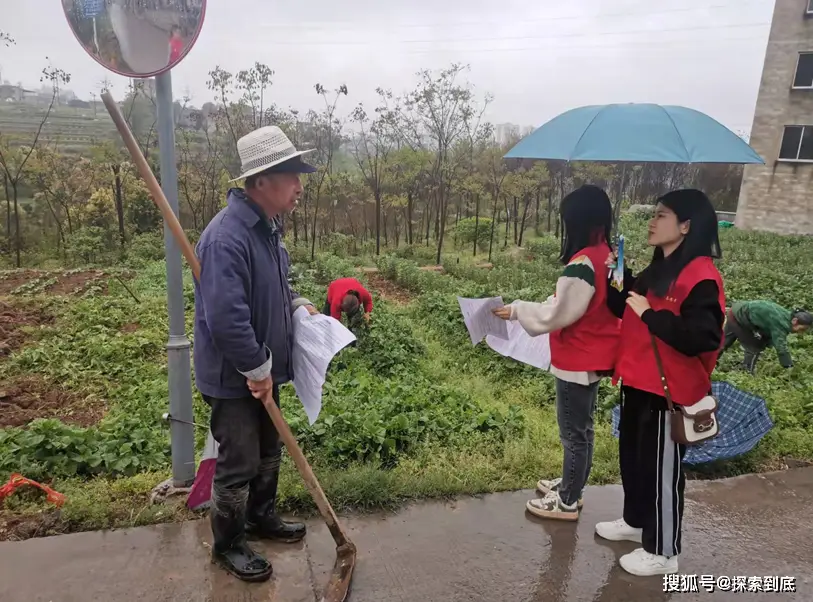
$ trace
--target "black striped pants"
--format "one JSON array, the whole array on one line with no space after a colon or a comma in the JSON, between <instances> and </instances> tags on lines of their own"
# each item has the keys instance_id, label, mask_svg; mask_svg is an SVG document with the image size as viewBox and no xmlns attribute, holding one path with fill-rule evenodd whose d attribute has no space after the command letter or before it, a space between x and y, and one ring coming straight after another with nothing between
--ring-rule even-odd
<instances>
[{"instance_id":1,"label":"black striped pants","mask_svg":"<svg viewBox=\"0 0 813 602\"><path fill-rule=\"evenodd\" d=\"M645 551L654 554L669 557L681 554L681 526L684 509L685 478L682 463L686 448L674 442L671 437L671 416L667 409L666 398L632 388L622 386L622 400L620 422L619 456L624 495L623 519L632 527L642 529L642 544Z\"/></svg>"}]
</instances>

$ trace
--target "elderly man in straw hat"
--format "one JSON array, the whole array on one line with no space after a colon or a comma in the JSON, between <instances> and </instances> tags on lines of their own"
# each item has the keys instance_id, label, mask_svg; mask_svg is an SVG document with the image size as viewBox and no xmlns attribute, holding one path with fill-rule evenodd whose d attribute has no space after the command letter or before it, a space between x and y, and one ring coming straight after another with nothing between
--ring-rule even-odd
<instances>
[{"instance_id":1,"label":"elderly man in straw hat","mask_svg":"<svg viewBox=\"0 0 813 602\"><path fill-rule=\"evenodd\" d=\"M258 129L240 139L237 144L243 173L232 182L245 178L245 188L230 188L226 207L213 218L202 234L196 250L201 263L201 276L195 287L194 365L197 386L211 409L211 431L219 447L212 492L211 524L214 538L212 560L243 581L264 581L273 573L270 563L247 544L246 535L286 542L297 542L305 536L305 524L284 522L275 511L282 443L260 399L270 390L279 406L279 385L292 381L292 313L303 305L312 314L318 313L309 301L290 290L288 280L289 257L281 238L281 215L294 209L303 190L299 174L317 171L300 158L308 151L297 151L286 136L276 125Z\"/></svg>"}]
</instances>

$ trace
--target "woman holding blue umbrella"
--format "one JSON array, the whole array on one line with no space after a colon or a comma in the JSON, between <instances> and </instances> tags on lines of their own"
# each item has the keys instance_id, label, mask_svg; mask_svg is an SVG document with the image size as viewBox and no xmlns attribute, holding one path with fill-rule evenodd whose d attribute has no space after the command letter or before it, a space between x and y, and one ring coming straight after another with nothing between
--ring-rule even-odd
<instances>
[{"instance_id":1,"label":"woman holding blue umbrella","mask_svg":"<svg viewBox=\"0 0 813 602\"><path fill-rule=\"evenodd\" d=\"M668 387L674 404L692 406L711 392L711 377L722 342L725 301L722 279L712 259L721 257L716 214L707 196L699 190L678 190L661 197L649 226L648 245L655 247L652 263L635 278L627 271L622 292L610 288L607 305L622 321L620 346L613 382L621 381L621 405L619 454L624 496L623 517L615 521L598 523L595 530L602 538L615 541L627 540L643 544L641 548L621 557L620 564L629 573L640 576L677 573L680 552L685 480L682 463L687 448L672 439L671 421L680 419L669 412L664 387ZM656 348L659 353L661 367L656 358ZM607 261L611 265L615 258L611 255Z\"/></svg>"}]
</instances>

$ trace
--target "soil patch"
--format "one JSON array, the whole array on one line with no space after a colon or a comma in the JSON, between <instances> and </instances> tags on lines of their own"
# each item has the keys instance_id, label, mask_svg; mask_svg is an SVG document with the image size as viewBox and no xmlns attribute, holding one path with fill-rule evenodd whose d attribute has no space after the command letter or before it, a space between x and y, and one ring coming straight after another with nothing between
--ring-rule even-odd
<instances>
[{"instance_id":1,"label":"soil patch","mask_svg":"<svg viewBox=\"0 0 813 602\"><path fill-rule=\"evenodd\" d=\"M45 494L32 487L22 487L12 493L8 500L18 497L23 497L26 509L17 509L10 503L5 509L0 505L0 541L16 541L93 530L130 528L146 524L154 524L192 520L201 517L202 513L189 510L186 506L186 495L177 496L159 504L151 504L149 493L130 492L101 497L90 506L86 506L89 500L78 500L78 506L73 506L72 518L66 518L62 511L45 501ZM62 490L58 486L54 487L66 496L66 504L72 504L71 492ZM33 509L36 500L41 510Z\"/></svg>"},{"instance_id":2,"label":"soil patch","mask_svg":"<svg viewBox=\"0 0 813 602\"><path fill-rule=\"evenodd\" d=\"M34 514L19 515L5 512L0 513L0 541L20 541L32 538L61 534L60 513L59 509L55 509Z\"/></svg>"},{"instance_id":3,"label":"soil patch","mask_svg":"<svg viewBox=\"0 0 813 602\"><path fill-rule=\"evenodd\" d=\"M383 300L399 304L406 304L412 301L413 296L410 292L377 273L367 273L366 279L370 288L371 292L377 293Z\"/></svg>"},{"instance_id":4,"label":"soil patch","mask_svg":"<svg viewBox=\"0 0 813 602\"><path fill-rule=\"evenodd\" d=\"M13 271L0 271L0 296L10 295L13 290L30 281L45 275L45 272L33 270L15 270Z\"/></svg>"},{"instance_id":5,"label":"soil patch","mask_svg":"<svg viewBox=\"0 0 813 602\"><path fill-rule=\"evenodd\" d=\"M14 379L0 382L0 428L25 426L37 418L57 418L66 423L86 427L97 423L104 414L105 407L102 401L92 396L86 396L63 389L57 385L51 384L41 378L33 376L25 376Z\"/></svg>"},{"instance_id":6,"label":"soil patch","mask_svg":"<svg viewBox=\"0 0 813 602\"><path fill-rule=\"evenodd\" d=\"M107 278L103 272L90 271L85 272L67 273L57 276L57 282L47 287L46 290L49 294L62 295L80 294L84 292L89 288L93 286L100 286L103 294L107 294Z\"/></svg>"},{"instance_id":7,"label":"soil patch","mask_svg":"<svg viewBox=\"0 0 813 602\"><path fill-rule=\"evenodd\" d=\"M21 305L10 305L0 301L0 358L8 355L23 345L28 336L23 328L27 326L37 326L53 322L53 317L40 307Z\"/></svg>"},{"instance_id":8,"label":"soil patch","mask_svg":"<svg viewBox=\"0 0 813 602\"><path fill-rule=\"evenodd\" d=\"M108 275L98 270L64 271L15 270L11 271L0 272L0 296L10 296L17 288L27 285L21 294L32 294L45 293L55 295L76 295L84 293L90 288L95 286L99 288L102 294L108 294ZM125 274L121 277L129 277L129 274Z\"/></svg>"},{"instance_id":9,"label":"soil patch","mask_svg":"<svg viewBox=\"0 0 813 602\"><path fill-rule=\"evenodd\" d=\"M131 333L135 332L140 329L140 325L136 322L132 322L122 326L120 330L123 333Z\"/></svg>"}]
</instances>

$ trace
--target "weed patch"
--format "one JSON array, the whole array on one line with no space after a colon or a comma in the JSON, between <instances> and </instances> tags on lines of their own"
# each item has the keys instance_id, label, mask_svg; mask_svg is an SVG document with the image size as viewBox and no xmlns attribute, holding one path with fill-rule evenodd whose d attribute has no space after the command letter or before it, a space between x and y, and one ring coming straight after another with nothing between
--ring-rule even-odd
<instances>
[{"instance_id":1,"label":"weed patch","mask_svg":"<svg viewBox=\"0 0 813 602\"><path fill-rule=\"evenodd\" d=\"M505 300L543 301L553 292L560 269L557 240L550 236L528 239L523 250L496 252L488 270L467 254L445 256L442 272L424 267L434 262L433 249L410 246L376 258L378 273L358 269L372 260L324 255L309 263L305 247L292 247L291 287L321 307L329 281L354 274L376 295L376 309L370 325L357 328L357 345L343 350L331 364L324 389L322 414L311 426L291 386L282 387L283 410L336 509L387 507L420 497L447 496L529 487L541 476L555 477L561 469L561 449L555 415L553 379L546 373L496 354L484 345L471 346L456 298L502 295ZM95 271L0 273L0 295L11 295L0 302L0 330L7 347L0 350L3 381L0 417L8 416L0 429L0 480L15 472L48 483L68 498L58 513L46 505L36 490L13 495L0 511L0 539L14 539L88 529L131 526L192 517L180 504L149 506L149 489L169 475L169 432L160 415L167 410L165 266L161 260L143 259L125 288L115 277L89 278ZM789 462L813 461L813 337L791 335L788 342L795 368L782 370L771 350L765 351L754 376L736 370L742 352L737 346L726 352L713 376L765 398L776 427L751 452L728 462L692 468L692 477L707 478L783 467ZM723 260L719 262L729 301L770 297L788 307L813 307L813 245L809 239L722 230ZM618 391L605 381L600 385L592 484L612 482L618 479L617 441L611 435L610 412L618 400ZM280 508L294 512L313 512L313 502L286 456L280 486ZM644 220L624 217L620 229L628 239L628 255L639 268L649 260ZM185 299L189 333L194 299L191 274L185 269ZM210 410L195 393L194 420L206 425ZM202 450L206 432L197 432L197 449Z\"/></svg>"}]
</instances>

